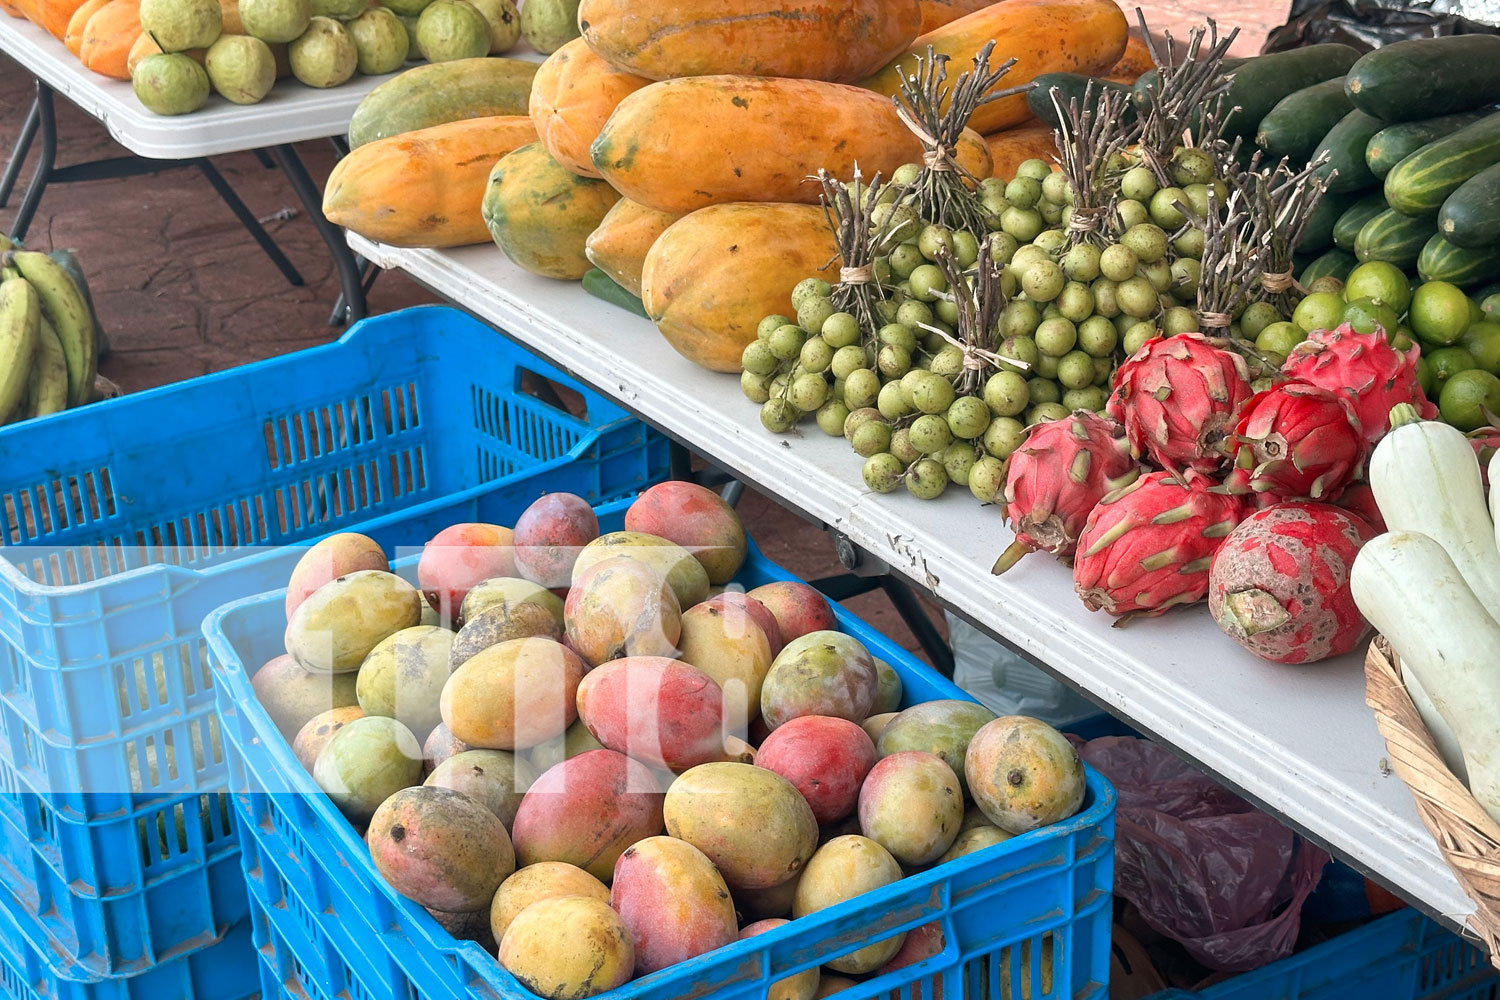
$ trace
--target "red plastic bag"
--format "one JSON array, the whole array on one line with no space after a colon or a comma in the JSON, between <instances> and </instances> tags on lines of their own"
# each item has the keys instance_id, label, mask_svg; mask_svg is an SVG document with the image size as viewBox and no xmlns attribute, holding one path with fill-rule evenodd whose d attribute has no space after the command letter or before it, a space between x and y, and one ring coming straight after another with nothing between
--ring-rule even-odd
<instances>
[{"instance_id":1,"label":"red plastic bag","mask_svg":"<svg viewBox=\"0 0 1500 1000\"><path fill-rule=\"evenodd\" d=\"M1292 954L1300 928L1302 904L1317 885L1330 856L1162 748L1144 739L1105 737L1083 744L1079 754L1109 779L1118 791L1115 893L1133 903L1151 928L1181 943L1197 962L1215 970L1246 972Z\"/></svg>"}]
</instances>

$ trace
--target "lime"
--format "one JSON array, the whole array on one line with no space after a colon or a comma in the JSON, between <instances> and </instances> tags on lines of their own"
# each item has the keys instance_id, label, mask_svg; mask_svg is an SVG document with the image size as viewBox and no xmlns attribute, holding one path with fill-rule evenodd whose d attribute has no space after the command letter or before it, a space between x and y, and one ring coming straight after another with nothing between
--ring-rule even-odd
<instances>
[{"instance_id":1,"label":"lime","mask_svg":"<svg viewBox=\"0 0 1500 1000\"><path fill-rule=\"evenodd\" d=\"M1389 339L1399 327L1399 317L1392 307L1369 297L1349 299L1341 316L1341 322L1349 324L1358 332L1364 334L1379 332L1383 334Z\"/></svg>"},{"instance_id":2,"label":"lime","mask_svg":"<svg viewBox=\"0 0 1500 1000\"><path fill-rule=\"evenodd\" d=\"M1495 293L1485 297L1481 304L1481 311L1485 313L1486 319L1493 319L1500 318L1500 293Z\"/></svg>"},{"instance_id":3,"label":"lime","mask_svg":"<svg viewBox=\"0 0 1500 1000\"><path fill-rule=\"evenodd\" d=\"M1413 294L1408 319L1409 324L1421 339L1428 342L1443 345L1455 343L1471 323L1470 301L1460 288L1447 282L1431 281L1420 285Z\"/></svg>"},{"instance_id":4,"label":"lime","mask_svg":"<svg viewBox=\"0 0 1500 1000\"><path fill-rule=\"evenodd\" d=\"M1500 376L1500 322L1484 321L1471 326L1460 339L1460 344L1474 357L1477 367Z\"/></svg>"},{"instance_id":5,"label":"lime","mask_svg":"<svg viewBox=\"0 0 1500 1000\"><path fill-rule=\"evenodd\" d=\"M1416 368L1419 384L1428 400L1435 398L1435 381L1433 377L1433 370L1430 362L1427 357L1419 357Z\"/></svg>"},{"instance_id":6,"label":"lime","mask_svg":"<svg viewBox=\"0 0 1500 1000\"><path fill-rule=\"evenodd\" d=\"M1470 325L1483 321L1487 318L1478 303L1472 299L1468 299L1468 303L1470 315Z\"/></svg>"},{"instance_id":7,"label":"lime","mask_svg":"<svg viewBox=\"0 0 1500 1000\"><path fill-rule=\"evenodd\" d=\"M1344 295L1350 301L1367 297L1387 306L1398 316L1406 312L1410 304L1412 296L1409 282L1405 274L1394 265L1386 261L1372 260L1359 265L1349 274L1345 282Z\"/></svg>"},{"instance_id":8,"label":"lime","mask_svg":"<svg viewBox=\"0 0 1500 1000\"><path fill-rule=\"evenodd\" d=\"M1260 331L1255 340L1255 349L1261 353L1283 360L1287 357L1295 346L1306 339L1308 333L1292 323L1283 321L1270 324Z\"/></svg>"},{"instance_id":9,"label":"lime","mask_svg":"<svg viewBox=\"0 0 1500 1000\"><path fill-rule=\"evenodd\" d=\"M1463 431L1470 431L1489 424L1492 416L1500 412L1500 377L1479 369L1472 369L1452 375L1441 389L1439 400L1440 413L1443 420Z\"/></svg>"},{"instance_id":10,"label":"lime","mask_svg":"<svg viewBox=\"0 0 1500 1000\"><path fill-rule=\"evenodd\" d=\"M1339 324L1345 304L1343 299L1339 294L1331 292L1315 292L1305 297L1293 311L1292 322L1305 331L1333 329Z\"/></svg>"},{"instance_id":11,"label":"lime","mask_svg":"<svg viewBox=\"0 0 1500 1000\"><path fill-rule=\"evenodd\" d=\"M1434 384L1440 390L1452 376L1464 371L1478 369L1477 363L1468 350L1458 346L1450 346L1431 351L1427 356Z\"/></svg>"}]
</instances>

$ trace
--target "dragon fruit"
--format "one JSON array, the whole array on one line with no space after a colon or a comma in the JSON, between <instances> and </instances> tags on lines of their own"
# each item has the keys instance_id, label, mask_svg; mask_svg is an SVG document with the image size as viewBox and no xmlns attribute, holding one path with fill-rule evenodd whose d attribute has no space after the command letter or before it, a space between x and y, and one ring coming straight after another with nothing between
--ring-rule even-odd
<instances>
[{"instance_id":1,"label":"dragon fruit","mask_svg":"<svg viewBox=\"0 0 1500 1000\"><path fill-rule=\"evenodd\" d=\"M1236 466L1227 485L1230 490L1248 490L1260 495L1263 506L1285 500L1334 500L1359 473L1369 450L1358 419L1346 395L1296 381L1284 383L1250 397L1241 411L1239 423L1227 444Z\"/></svg>"},{"instance_id":2,"label":"dragon fruit","mask_svg":"<svg viewBox=\"0 0 1500 1000\"><path fill-rule=\"evenodd\" d=\"M1124 426L1132 453L1172 472L1192 471L1215 474L1225 462L1222 440L1232 428L1242 403L1252 395L1249 370L1244 358L1199 333L1186 333L1150 339L1117 370L1106 413Z\"/></svg>"},{"instance_id":3,"label":"dragon fruit","mask_svg":"<svg viewBox=\"0 0 1500 1000\"><path fill-rule=\"evenodd\" d=\"M1075 588L1087 607L1117 616L1156 616L1172 607L1201 601L1208 594L1210 559L1247 511L1241 496L1212 490L1212 479L1190 473L1185 481L1167 472L1154 472L1105 497L1090 514L1078 541L1074 564Z\"/></svg>"},{"instance_id":4,"label":"dragon fruit","mask_svg":"<svg viewBox=\"0 0 1500 1000\"><path fill-rule=\"evenodd\" d=\"M1474 449L1480 464L1482 481L1486 490L1490 487L1488 468L1495 451L1500 450L1500 427L1494 426L1480 427L1467 435Z\"/></svg>"},{"instance_id":5,"label":"dragon fruit","mask_svg":"<svg viewBox=\"0 0 1500 1000\"><path fill-rule=\"evenodd\" d=\"M1403 352L1391 346L1382 333L1361 334L1345 323L1334 330L1314 331L1289 354L1281 370L1283 374L1304 382L1349 395L1367 441L1373 446L1389 429L1389 412L1396 404L1409 403L1415 406L1424 420L1437 417L1437 409L1424 395L1418 379L1416 366L1421 350L1415 344Z\"/></svg>"},{"instance_id":6,"label":"dragon fruit","mask_svg":"<svg viewBox=\"0 0 1500 1000\"><path fill-rule=\"evenodd\" d=\"M1214 557L1210 571L1209 608L1220 629L1256 656L1284 664L1309 663L1350 652L1370 630L1353 600L1348 577L1358 550L1376 531L1357 515L1329 504L1292 501L1252 513L1229 535Z\"/></svg>"},{"instance_id":7,"label":"dragon fruit","mask_svg":"<svg viewBox=\"0 0 1500 1000\"><path fill-rule=\"evenodd\" d=\"M1347 487L1334 502L1336 506L1355 515L1373 528L1378 533L1386 532L1387 528L1378 505L1375 500L1372 488L1365 482L1356 482Z\"/></svg>"},{"instance_id":8,"label":"dragon fruit","mask_svg":"<svg viewBox=\"0 0 1500 1000\"><path fill-rule=\"evenodd\" d=\"M1090 511L1105 495L1134 481L1142 471L1131 455L1117 423L1091 411L1080 410L1063 419L1032 426L1021 446L1009 458L1002 503L1006 518L1016 533L1016 539L995 564L994 573L1002 573L1032 551L1042 550L1066 559L1073 554L1077 537Z\"/></svg>"}]
</instances>

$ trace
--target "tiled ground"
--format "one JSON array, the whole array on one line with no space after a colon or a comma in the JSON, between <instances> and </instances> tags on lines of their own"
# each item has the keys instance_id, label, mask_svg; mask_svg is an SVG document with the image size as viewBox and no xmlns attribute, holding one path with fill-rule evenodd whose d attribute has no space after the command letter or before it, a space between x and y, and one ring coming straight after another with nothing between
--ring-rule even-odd
<instances>
[{"instance_id":1,"label":"tiled ground","mask_svg":"<svg viewBox=\"0 0 1500 1000\"><path fill-rule=\"evenodd\" d=\"M289 286L196 171L170 170L146 177L60 186L47 193L27 240L36 248L73 247L79 251L114 349L102 371L130 392L322 343L337 333L325 324L338 284L322 242L280 172L262 167L250 153L215 157L217 167L286 252L307 282L299 289ZM769 555L808 578L838 572L831 544L819 532L762 497L748 495L741 509L752 532ZM1253 54L1269 28L1285 20L1288 3L1235 0L1197 7L1154 1L1145 7L1152 30L1184 37L1191 26L1212 15L1224 29L1237 24L1243 29L1235 50ZM57 102L60 165L121 154L102 126L63 100ZM28 74L0 55L0 151L8 151L18 135L32 92ZM430 295L397 273L379 279L369 302L374 313L432 300ZM881 595L856 598L852 607L909 644L912 640ZM311 173L321 183L335 160L330 144L312 141L299 147ZM10 206L0 209L0 230L8 230L19 197L13 194ZM1134 5L1122 3L1134 23Z\"/></svg>"}]
</instances>

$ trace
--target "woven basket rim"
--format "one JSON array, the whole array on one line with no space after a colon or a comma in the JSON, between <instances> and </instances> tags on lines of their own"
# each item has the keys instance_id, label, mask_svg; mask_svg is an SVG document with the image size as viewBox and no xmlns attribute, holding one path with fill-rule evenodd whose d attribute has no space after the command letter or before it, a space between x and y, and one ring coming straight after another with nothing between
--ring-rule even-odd
<instances>
[{"instance_id":1,"label":"woven basket rim","mask_svg":"<svg viewBox=\"0 0 1500 1000\"><path fill-rule=\"evenodd\" d=\"M1418 813L1462 889L1475 904L1475 912L1467 918L1467 928L1485 948L1493 965L1500 969L1500 826L1488 815L1465 786L1447 767L1400 676L1400 659L1383 636L1374 637L1365 657L1366 699L1387 746L1389 763L1413 794Z\"/></svg>"}]
</instances>

